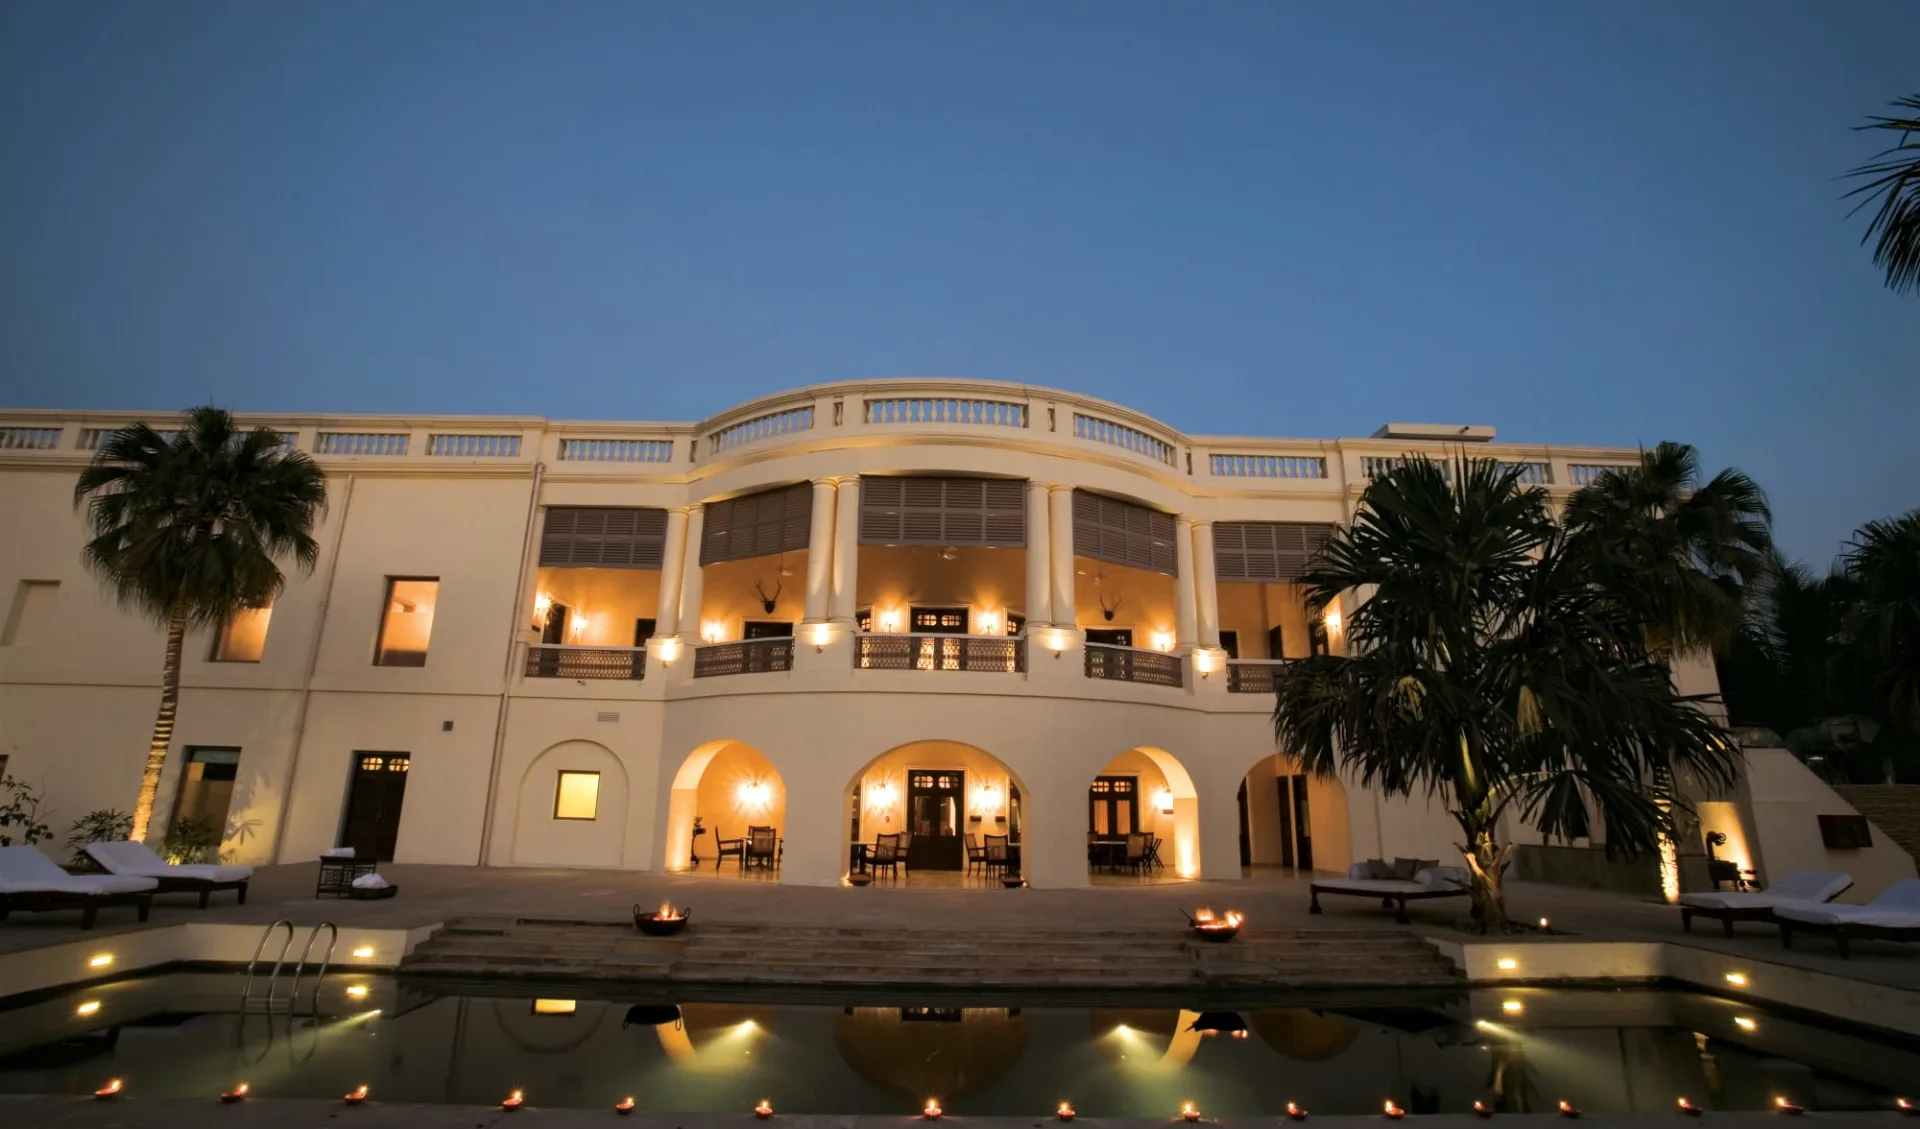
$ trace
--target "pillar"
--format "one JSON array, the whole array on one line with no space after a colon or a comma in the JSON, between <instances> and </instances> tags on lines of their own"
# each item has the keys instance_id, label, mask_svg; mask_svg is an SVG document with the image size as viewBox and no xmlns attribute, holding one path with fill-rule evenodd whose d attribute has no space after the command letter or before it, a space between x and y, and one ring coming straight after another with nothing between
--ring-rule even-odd
<instances>
[{"instance_id":1,"label":"pillar","mask_svg":"<svg viewBox=\"0 0 1920 1129\"><path fill-rule=\"evenodd\" d=\"M1026 524L1026 614L1028 628L1052 624L1050 553L1049 484L1029 480L1027 487Z\"/></svg>"},{"instance_id":2,"label":"pillar","mask_svg":"<svg viewBox=\"0 0 1920 1129\"><path fill-rule=\"evenodd\" d=\"M1190 652L1198 640L1196 624L1196 602L1197 580L1194 573L1192 522L1186 518L1176 518L1176 599L1175 618L1176 650L1180 653Z\"/></svg>"},{"instance_id":3,"label":"pillar","mask_svg":"<svg viewBox=\"0 0 1920 1129\"><path fill-rule=\"evenodd\" d=\"M655 634L660 637L674 636L678 631L682 578L684 574L688 510L679 507L668 510L656 615Z\"/></svg>"},{"instance_id":4,"label":"pillar","mask_svg":"<svg viewBox=\"0 0 1920 1129\"><path fill-rule=\"evenodd\" d=\"M696 503L690 508L687 516L682 568L679 586L681 590L678 622L679 632L689 643L698 643L700 639L703 593L703 575L700 562L701 545L704 526L704 507Z\"/></svg>"},{"instance_id":5,"label":"pillar","mask_svg":"<svg viewBox=\"0 0 1920 1129\"><path fill-rule=\"evenodd\" d=\"M830 579L829 613L832 620L851 628L855 620L860 496L860 479L856 476L837 480Z\"/></svg>"},{"instance_id":6,"label":"pillar","mask_svg":"<svg viewBox=\"0 0 1920 1129\"><path fill-rule=\"evenodd\" d=\"M1052 578L1050 600L1054 625L1070 628L1076 627L1075 582L1073 540L1073 491L1070 486L1052 485L1049 489L1049 514L1050 522L1049 553Z\"/></svg>"},{"instance_id":7,"label":"pillar","mask_svg":"<svg viewBox=\"0 0 1920 1129\"><path fill-rule=\"evenodd\" d=\"M1212 523L1207 521L1195 521L1191 527L1191 551L1194 561L1194 585L1196 592L1198 644L1202 647L1219 648L1219 620Z\"/></svg>"},{"instance_id":8,"label":"pillar","mask_svg":"<svg viewBox=\"0 0 1920 1129\"><path fill-rule=\"evenodd\" d=\"M835 543L835 505L837 493L835 480L821 479L813 482L804 607L804 621L810 623L824 622L828 617L830 598L830 584Z\"/></svg>"}]
</instances>

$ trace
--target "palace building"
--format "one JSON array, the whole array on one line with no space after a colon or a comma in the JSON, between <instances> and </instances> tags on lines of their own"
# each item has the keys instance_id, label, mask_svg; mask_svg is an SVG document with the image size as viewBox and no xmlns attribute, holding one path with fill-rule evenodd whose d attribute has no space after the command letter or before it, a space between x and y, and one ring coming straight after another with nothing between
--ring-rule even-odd
<instances>
[{"instance_id":1,"label":"palace building","mask_svg":"<svg viewBox=\"0 0 1920 1129\"><path fill-rule=\"evenodd\" d=\"M1411 454L1497 457L1558 498L1638 454L1633 449L1504 445L1489 428L1387 425L1370 438L1311 440L1189 435L1117 404L1057 390L992 382L913 379L828 384L750 401L698 424L565 421L512 417L242 416L283 431L325 469L330 490L318 565L272 604L189 638L178 727L154 827L193 817L222 827L226 853L244 863L305 861L338 844L400 862L739 872L756 863L784 883L839 884L896 845L908 880L1010 859L1034 886L1082 886L1102 873L1235 879L1258 865L1336 871L1366 857L1454 858L1455 825L1440 807L1302 775L1271 733L1272 687L1292 659L1344 647L1339 606L1309 620L1295 582L1322 539L1350 517L1369 475ZM132 413L0 412L0 568L0 762L44 793L60 827L93 809L131 806L155 710L163 639L82 569L73 479L107 431L144 417ZM1710 667L1694 663L1677 672L1686 689L1712 688Z\"/></svg>"}]
</instances>

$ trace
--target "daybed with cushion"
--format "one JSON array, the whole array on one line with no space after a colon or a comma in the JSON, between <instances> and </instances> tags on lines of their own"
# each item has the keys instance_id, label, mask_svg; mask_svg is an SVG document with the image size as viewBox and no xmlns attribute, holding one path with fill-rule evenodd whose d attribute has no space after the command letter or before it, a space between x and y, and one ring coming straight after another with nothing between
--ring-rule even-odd
<instances>
[{"instance_id":1,"label":"daybed with cushion","mask_svg":"<svg viewBox=\"0 0 1920 1129\"><path fill-rule=\"evenodd\" d=\"M1920 879L1909 878L1896 882L1866 905L1826 905L1802 903L1779 905L1775 910L1784 946L1790 947L1793 932L1823 933L1834 937L1840 956L1848 958L1850 939L1867 938L1907 941L1920 940Z\"/></svg>"},{"instance_id":2,"label":"daybed with cushion","mask_svg":"<svg viewBox=\"0 0 1920 1129\"><path fill-rule=\"evenodd\" d=\"M1851 876L1842 873L1800 870L1788 874L1763 891L1751 892L1682 894L1679 899L1683 930L1690 932L1695 915L1722 920L1724 935L1733 937L1733 922L1741 920L1773 921L1775 907L1784 904L1807 903L1816 904L1829 902L1854 885Z\"/></svg>"},{"instance_id":3,"label":"daybed with cushion","mask_svg":"<svg viewBox=\"0 0 1920 1129\"><path fill-rule=\"evenodd\" d=\"M103 875L71 876L32 845L0 847L0 921L14 910L33 912L72 908L82 909L82 929L91 929L100 906L135 904L140 922L148 921L156 880L149 878Z\"/></svg>"},{"instance_id":4,"label":"daybed with cushion","mask_svg":"<svg viewBox=\"0 0 1920 1129\"><path fill-rule=\"evenodd\" d=\"M156 879L158 883L157 893L194 892L199 895L199 908L206 908L212 891L232 889L237 892L239 904L245 904L247 889L253 871L251 867L198 864L169 865L142 842L125 841L121 842L98 842L86 845L84 849L88 856L113 875Z\"/></svg>"},{"instance_id":5,"label":"daybed with cushion","mask_svg":"<svg viewBox=\"0 0 1920 1129\"><path fill-rule=\"evenodd\" d=\"M1408 924L1406 904L1411 901L1468 895L1469 875L1464 867L1438 866L1435 860L1396 859L1393 863L1371 860L1350 865L1345 879L1316 879L1311 884L1310 914L1322 914L1319 897L1323 893L1380 898L1383 908L1395 908L1397 923Z\"/></svg>"}]
</instances>

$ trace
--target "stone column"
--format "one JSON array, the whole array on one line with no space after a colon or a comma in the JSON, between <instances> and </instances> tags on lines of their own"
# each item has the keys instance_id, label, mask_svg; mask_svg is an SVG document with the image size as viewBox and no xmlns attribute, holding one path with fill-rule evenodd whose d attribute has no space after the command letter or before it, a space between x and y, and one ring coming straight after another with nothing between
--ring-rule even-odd
<instances>
[{"instance_id":1,"label":"stone column","mask_svg":"<svg viewBox=\"0 0 1920 1129\"><path fill-rule=\"evenodd\" d=\"M688 510L682 506L668 510L656 615L655 635L663 638L675 635L678 631L682 578L684 574L688 519Z\"/></svg>"},{"instance_id":2,"label":"stone column","mask_svg":"<svg viewBox=\"0 0 1920 1129\"><path fill-rule=\"evenodd\" d=\"M1052 624L1049 499L1049 484L1030 480L1027 485L1026 508L1026 605L1025 612L1028 628Z\"/></svg>"},{"instance_id":3,"label":"stone column","mask_svg":"<svg viewBox=\"0 0 1920 1129\"><path fill-rule=\"evenodd\" d=\"M1194 569L1192 521L1187 518L1177 516L1175 541L1176 555L1176 650L1180 653L1189 653L1198 641L1196 623L1196 602L1197 580Z\"/></svg>"},{"instance_id":4,"label":"stone column","mask_svg":"<svg viewBox=\"0 0 1920 1129\"><path fill-rule=\"evenodd\" d=\"M833 479L823 479L812 482L812 507L807 559L804 607L804 621L810 623L824 622L828 617L831 569L834 554L836 485Z\"/></svg>"},{"instance_id":5,"label":"stone column","mask_svg":"<svg viewBox=\"0 0 1920 1129\"><path fill-rule=\"evenodd\" d=\"M703 594L703 575L700 562L701 546L704 524L704 507L698 503L689 508L686 526L682 571L680 579L680 610L678 619L679 633L688 644L697 644L700 640Z\"/></svg>"},{"instance_id":6,"label":"stone column","mask_svg":"<svg viewBox=\"0 0 1920 1129\"><path fill-rule=\"evenodd\" d=\"M1196 591L1198 639L1199 646L1218 649L1220 643L1217 589L1212 524L1209 520L1192 522L1192 553L1194 561L1194 583Z\"/></svg>"},{"instance_id":7,"label":"stone column","mask_svg":"<svg viewBox=\"0 0 1920 1129\"><path fill-rule=\"evenodd\" d=\"M1049 550L1052 579L1050 598L1053 624L1070 629L1076 627L1075 580L1073 534L1073 489L1069 486L1052 484L1049 488L1050 545Z\"/></svg>"},{"instance_id":8,"label":"stone column","mask_svg":"<svg viewBox=\"0 0 1920 1129\"><path fill-rule=\"evenodd\" d=\"M857 476L837 479L829 610L831 619L850 628L855 621L860 497L860 482Z\"/></svg>"}]
</instances>

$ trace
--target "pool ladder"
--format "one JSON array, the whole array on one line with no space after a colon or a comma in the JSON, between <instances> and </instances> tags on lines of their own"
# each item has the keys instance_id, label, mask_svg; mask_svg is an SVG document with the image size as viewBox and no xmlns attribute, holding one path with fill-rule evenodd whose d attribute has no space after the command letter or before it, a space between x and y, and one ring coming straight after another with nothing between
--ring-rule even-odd
<instances>
[{"instance_id":1,"label":"pool ladder","mask_svg":"<svg viewBox=\"0 0 1920 1129\"><path fill-rule=\"evenodd\" d=\"M241 1004L243 1012L292 1013L305 967L322 930L328 930L329 941L319 962L315 980L315 1008L318 1006L318 984L322 982L338 939L338 927L330 921L321 923L310 930L306 943L293 969L289 991L284 998L277 994L278 980L295 936L295 926L289 920L281 919L267 926L248 965ZM252 989L261 955L270 939L283 926L286 936L269 976L263 997L254 997Z\"/></svg>"}]
</instances>

